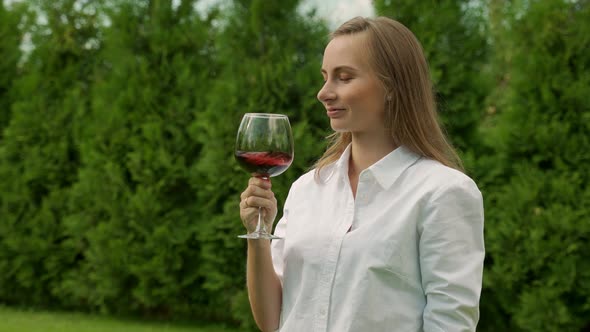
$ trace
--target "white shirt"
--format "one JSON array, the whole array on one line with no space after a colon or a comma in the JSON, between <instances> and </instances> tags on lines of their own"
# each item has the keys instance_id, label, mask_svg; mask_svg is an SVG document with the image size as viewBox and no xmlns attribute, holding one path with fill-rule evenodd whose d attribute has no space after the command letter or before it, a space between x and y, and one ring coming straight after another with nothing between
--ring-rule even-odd
<instances>
[{"instance_id":1,"label":"white shirt","mask_svg":"<svg viewBox=\"0 0 590 332\"><path fill-rule=\"evenodd\" d=\"M350 144L338 161L322 170L323 183L315 182L313 170L299 178L292 186L284 206L283 216L276 226L275 234L285 238L271 242L274 268L282 282L283 292L280 325L281 332L412 331L443 332L475 331L479 316L478 306L482 281L484 253L482 196L475 183L466 175L432 160L420 157L404 147L398 148L360 174L355 200L347 177Z\"/></svg>"}]
</instances>

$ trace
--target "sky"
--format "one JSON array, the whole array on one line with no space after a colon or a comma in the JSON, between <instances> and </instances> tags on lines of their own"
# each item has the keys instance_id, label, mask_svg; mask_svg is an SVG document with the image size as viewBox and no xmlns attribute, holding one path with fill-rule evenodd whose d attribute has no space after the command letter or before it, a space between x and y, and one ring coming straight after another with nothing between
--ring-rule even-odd
<instances>
[{"instance_id":1,"label":"sky","mask_svg":"<svg viewBox=\"0 0 590 332\"><path fill-rule=\"evenodd\" d=\"M316 7L318 16L326 20L330 29L334 29L349 19L358 16L374 16L374 10L372 4L372 0L302 0L300 6L300 11L304 13ZM202 0L196 3L198 9L205 10L212 5L220 2L224 0ZM6 4L27 0L0 0ZM25 40L22 45L24 49L27 49L28 42ZM280 0L268 0L271 1L282 1ZM175 0L173 2L179 2L179 0Z\"/></svg>"},{"instance_id":2,"label":"sky","mask_svg":"<svg viewBox=\"0 0 590 332\"><path fill-rule=\"evenodd\" d=\"M331 28L335 28L349 19L357 16L361 16L365 17L370 16L374 16L374 10L370 0L302 0L300 9L304 11L309 8L315 7L319 16L326 19Z\"/></svg>"},{"instance_id":3,"label":"sky","mask_svg":"<svg viewBox=\"0 0 590 332\"><path fill-rule=\"evenodd\" d=\"M374 16L374 12L372 4L372 0L301 0L300 9L304 13L315 7L319 16L325 19L331 28L335 28L349 19L358 16ZM223 0L202 0L197 3L197 7L204 10L212 5L225 1ZM280 0L268 0L271 1L282 1ZM175 0L174 1L179 2L179 0Z\"/></svg>"},{"instance_id":4,"label":"sky","mask_svg":"<svg viewBox=\"0 0 590 332\"><path fill-rule=\"evenodd\" d=\"M374 16L374 11L370 0L302 0L300 7L301 10L305 12L313 7L317 8L318 15L327 21L331 28L335 28L345 21L356 16ZM205 8L221 0L202 0L198 3L198 7ZM6 4L24 0L2 0ZM272 1L281 1L279 0L269 0Z\"/></svg>"}]
</instances>

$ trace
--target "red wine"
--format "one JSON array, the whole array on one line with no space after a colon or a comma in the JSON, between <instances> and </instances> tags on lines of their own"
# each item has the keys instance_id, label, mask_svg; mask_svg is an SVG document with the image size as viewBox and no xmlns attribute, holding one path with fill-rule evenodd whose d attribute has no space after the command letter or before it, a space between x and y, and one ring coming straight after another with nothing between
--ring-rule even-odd
<instances>
[{"instance_id":1,"label":"red wine","mask_svg":"<svg viewBox=\"0 0 590 332\"><path fill-rule=\"evenodd\" d=\"M290 165L293 159L292 155L282 152L251 152L237 151L235 155L236 159L245 170L258 176L264 176L269 177L278 175L285 171Z\"/></svg>"}]
</instances>

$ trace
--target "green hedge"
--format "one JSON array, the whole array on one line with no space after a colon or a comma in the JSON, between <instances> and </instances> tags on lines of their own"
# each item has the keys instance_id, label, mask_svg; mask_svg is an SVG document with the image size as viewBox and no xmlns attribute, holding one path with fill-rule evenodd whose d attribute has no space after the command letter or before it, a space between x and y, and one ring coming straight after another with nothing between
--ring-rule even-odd
<instances>
[{"instance_id":1,"label":"green hedge","mask_svg":"<svg viewBox=\"0 0 590 332\"><path fill-rule=\"evenodd\" d=\"M503 33L497 35L505 47L497 50L495 65L499 81L490 102L491 113L483 127L490 156L480 161L480 177L484 186L487 211L486 217L488 262L485 277L486 294L483 298L487 311L493 312L486 322L502 322L495 330L526 331L579 331L590 324L590 254L588 245L590 238L590 176L587 166L590 162L590 22L590 4L586 2L552 1L531 1L527 7L503 8L503 12L496 17L502 24Z\"/></svg>"},{"instance_id":2,"label":"green hedge","mask_svg":"<svg viewBox=\"0 0 590 332\"><path fill-rule=\"evenodd\" d=\"M291 116L297 142L297 160L288 172L274 181L276 192L284 200L290 183L309 166L322 151L327 122L314 97L321 80L319 69L327 28L317 20L296 14L297 0L269 5L264 1L235 1L230 8L212 8L205 17L196 13L191 1L182 1L177 8L169 1L120 1L113 3L87 3L79 8L73 0L65 0L33 7L48 17L29 30L35 46L25 64L6 63L16 75L3 78L13 100L3 99L13 113L4 130L0 150L1 202L0 245L0 299L1 303L144 315L167 318L180 316L241 323L244 328L253 327L245 289L244 242L235 237L244 231L238 216L237 199L249 176L233 162L233 144L241 116L245 112L281 112ZM6 28L16 33L20 11L1 11L15 22ZM18 44L6 41L16 60L19 56Z\"/></svg>"},{"instance_id":3,"label":"green hedge","mask_svg":"<svg viewBox=\"0 0 590 332\"><path fill-rule=\"evenodd\" d=\"M12 99L9 93L12 85L12 81L17 76L18 70L17 65L21 56L21 52L19 48L21 39L23 34L22 30L18 26L23 9L22 7L18 9L14 9L10 11L6 9L4 4L0 2L0 37L2 41L0 44L0 56L2 60L0 63L0 73L2 73L0 77L0 133L7 124L10 118L10 107Z\"/></svg>"},{"instance_id":4,"label":"green hedge","mask_svg":"<svg viewBox=\"0 0 590 332\"><path fill-rule=\"evenodd\" d=\"M238 198L249 177L233 160L233 141L243 112L272 112L290 115L296 143L295 162L287 172L272 181L281 205L292 182L321 155L330 124L315 96L323 81L319 71L328 28L312 14L298 14L299 1L234 0L198 13L194 1L148 0L92 1L60 0L7 7L0 3L0 129L0 303L167 318L186 317L238 324L245 330L254 329L245 289L245 243L235 237L244 231L238 216ZM480 331L578 331L590 323L590 270L588 253L590 194L588 183L590 103L589 2L557 0L520 2L492 1L485 5L467 1L443 1L438 7L426 2L374 1L378 12L401 20L417 34L429 59L443 121L484 194L486 207L486 260ZM23 55L18 42L26 32L35 47Z\"/></svg>"}]
</instances>

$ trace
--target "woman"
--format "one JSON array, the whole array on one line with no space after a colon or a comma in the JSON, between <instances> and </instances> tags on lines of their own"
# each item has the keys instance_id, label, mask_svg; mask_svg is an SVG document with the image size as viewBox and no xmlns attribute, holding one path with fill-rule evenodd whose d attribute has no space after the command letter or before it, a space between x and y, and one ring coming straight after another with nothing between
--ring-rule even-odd
<instances>
[{"instance_id":1,"label":"woman","mask_svg":"<svg viewBox=\"0 0 590 332\"><path fill-rule=\"evenodd\" d=\"M355 18L345 23L334 32L325 50L321 71L325 82L317 96L326 109L334 134L332 143L312 171L302 176L292 185L284 207L284 213L274 232L284 240L248 240L247 276L249 296L255 320L262 331L374 331L474 331L479 317L478 305L481 287L484 254L482 197L475 183L462 172L460 160L446 140L437 120L435 103L427 66L420 45L412 33L401 24L388 18L380 17L375 19ZM240 212L244 224L250 232L255 227L258 206L264 209L267 228L271 226L278 211L270 181L251 177L248 187L241 195Z\"/></svg>"}]
</instances>

